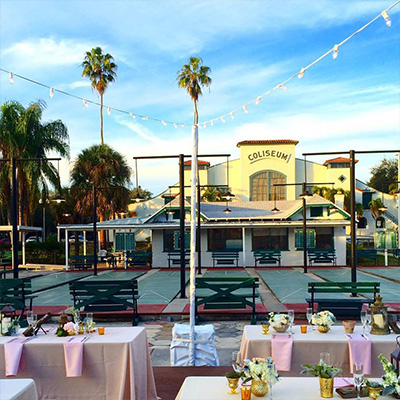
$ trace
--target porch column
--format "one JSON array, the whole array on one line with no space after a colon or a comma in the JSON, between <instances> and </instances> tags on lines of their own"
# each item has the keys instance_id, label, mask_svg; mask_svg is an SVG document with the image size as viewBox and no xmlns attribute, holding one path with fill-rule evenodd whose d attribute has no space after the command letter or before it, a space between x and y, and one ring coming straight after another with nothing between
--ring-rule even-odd
<instances>
[{"instance_id":1,"label":"porch column","mask_svg":"<svg viewBox=\"0 0 400 400\"><path fill-rule=\"evenodd\" d=\"M246 232L244 226L242 229L242 241L243 249L242 247L243 255L243 267L246 268L246 238L245 234Z\"/></svg>"},{"instance_id":2,"label":"porch column","mask_svg":"<svg viewBox=\"0 0 400 400\"><path fill-rule=\"evenodd\" d=\"M83 233L83 239L84 237L83 246L83 253L86 257L87 253L87 245L86 234L86 230L84 230Z\"/></svg>"},{"instance_id":3,"label":"porch column","mask_svg":"<svg viewBox=\"0 0 400 400\"><path fill-rule=\"evenodd\" d=\"M66 266L66 271L70 270L69 269L69 256L68 258L69 251L68 246L69 244L68 239L69 241L68 235L68 231L66 228L65 233L65 248Z\"/></svg>"},{"instance_id":4,"label":"porch column","mask_svg":"<svg viewBox=\"0 0 400 400\"><path fill-rule=\"evenodd\" d=\"M26 233L24 230L22 233L22 265L26 266L26 255L25 251L26 249L25 247Z\"/></svg>"},{"instance_id":5,"label":"porch column","mask_svg":"<svg viewBox=\"0 0 400 400\"><path fill-rule=\"evenodd\" d=\"M57 229L57 241L60 242L60 229L58 224Z\"/></svg>"}]
</instances>

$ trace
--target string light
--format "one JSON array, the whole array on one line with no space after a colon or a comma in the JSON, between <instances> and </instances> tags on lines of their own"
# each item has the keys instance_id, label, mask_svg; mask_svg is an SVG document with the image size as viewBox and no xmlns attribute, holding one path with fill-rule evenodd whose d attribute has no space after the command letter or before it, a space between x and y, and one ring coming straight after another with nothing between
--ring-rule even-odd
<instances>
[{"instance_id":1,"label":"string light","mask_svg":"<svg viewBox=\"0 0 400 400\"><path fill-rule=\"evenodd\" d=\"M52 98L53 98L54 92L53 88L50 88L49 93L49 97Z\"/></svg>"},{"instance_id":2,"label":"string light","mask_svg":"<svg viewBox=\"0 0 400 400\"><path fill-rule=\"evenodd\" d=\"M144 116L143 115L142 120L148 120L149 118L150 117Z\"/></svg>"},{"instance_id":3,"label":"string light","mask_svg":"<svg viewBox=\"0 0 400 400\"><path fill-rule=\"evenodd\" d=\"M214 120L211 120L211 126L215 125L214 124Z\"/></svg>"},{"instance_id":4,"label":"string light","mask_svg":"<svg viewBox=\"0 0 400 400\"><path fill-rule=\"evenodd\" d=\"M234 113L233 110L230 114L232 119L234 119Z\"/></svg>"},{"instance_id":5,"label":"string light","mask_svg":"<svg viewBox=\"0 0 400 400\"><path fill-rule=\"evenodd\" d=\"M333 48L333 53L332 55L333 59L336 59L338 55L339 45L337 44L335 44Z\"/></svg>"},{"instance_id":6,"label":"string light","mask_svg":"<svg viewBox=\"0 0 400 400\"><path fill-rule=\"evenodd\" d=\"M111 107L108 107L107 112L108 115L112 114L111 113Z\"/></svg>"},{"instance_id":7,"label":"string light","mask_svg":"<svg viewBox=\"0 0 400 400\"><path fill-rule=\"evenodd\" d=\"M246 105L244 105L243 108L244 111L247 115L248 111Z\"/></svg>"},{"instance_id":8,"label":"string light","mask_svg":"<svg viewBox=\"0 0 400 400\"><path fill-rule=\"evenodd\" d=\"M9 74L9 83L12 85L14 81L13 78L13 74L11 71Z\"/></svg>"},{"instance_id":9,"label":"string light","mask_svg":"<svg viewBox=\"0 0 400 400\"><path fill-rule=\"evenodd\" d=\"M386 10L381 13L382 16L385 20L387 26L390 27L391 27L391 21L389 15Z\"/></svg>"},{"instance_id":10,"label":"string light","mask_svg":"<svg viewBox=\"0 0 400 400\"><path fill-rule=\"evenodd\" d=\"M136 119L136 117L133 113L129 113L130 116L134 119Z\"/></svg>"},{"instance_id":11,"label":"string light","mask_svg":"<svg viewBox=\"0 0 400 400\"><path fill-rule=\"evenodd\" d=\"M283 85L284 84L280 84L279 83L278 88L285 90L287 90L287 86Z\"/></svg>"},{"instance_id":12,"label":"string light","mask_svg":"<svg viewBox=\"0 0 400 400\"><path fill-rule=\"evenodd\" d=\"M177 129L177 127L178 127L176 123L174 123L174 128Z\"/></svg>"},{"instance_id":13,"label":"string light","mask_svg":"<svg viewBox=\"0 0 400 400\"><path fill-rule=\"evenodd\" d=\"M257 98L255 102L255 105L258 105L262 97L260 96L258 97Z\"/></svg>"},{"instance_id":14,"label":"string light","mask_svg":"<svg viewBox=\"0 0 400 400\"><path fill-rule=\"evenodd\" d=\"M163 119L161 122L165 127L167 125L165 121Z\"/></svg>"},{"instance_id":15,"label":"string light","mask_svg":"<svg viewBox=\"0 0 400 400\"><path fill-rule=\"evenodd\" d=\"M88 104L86 100L84 99L82 99L84 106L88 108Z\"/></svg>"},{"instance_id":16,"label":"string light","mask_svg":"<svg viewBox=\"0 0 400 400\"><path fill-rule=\"evenodd\" d=\"M305 68L301 68L300 72L298 74L298 79L299 79L303 78L305 70Z\"/></svg>"},{"instance_id":17,"label":"string light","mask_svg":"<svg viewBox=\"0 0 400 400\"><path fill-rule=\"evenodd\" d=\"M227 122L225 121L224 116L221 116L220 118L223 123Z\"/></svg>"},{"instance_id":18,"label":"string light","mask_svg":"<svg viewBox=\"0 0 400 400\"><path fill-rule=\"evenodd\" d=\"M204 122L204 128L206 128L207 124L208 123Z\"/></svg>"}]
</instances>

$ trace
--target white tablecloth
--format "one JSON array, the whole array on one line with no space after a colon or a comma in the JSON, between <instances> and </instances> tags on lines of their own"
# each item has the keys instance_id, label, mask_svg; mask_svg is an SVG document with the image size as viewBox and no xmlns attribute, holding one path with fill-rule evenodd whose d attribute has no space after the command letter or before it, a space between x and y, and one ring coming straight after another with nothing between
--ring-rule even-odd
<instances>
[{"instance_id":1,"label":"white tablecloth","mask_svg":"<svg viewBox=\"0 0 400 400\"><path fill-rule=\"evenodd\" d=\"M349 376L349 359L348 340L345 334L343 326L332 326L328 333L321 333L317 331L312 331L305 334L300 334L300 326L294 326L293 344L292 367L290 372L282 372L281 375L286 376L300 376L301 364L308 363L318 363L320 352L326 352L330 353L332 364L343 369L343 376ZM262 335L262 327L258 325L245 326L240 349L243 358L263 357L267 357L271 355L271 336L274 332L271 327L269 335ZM390 353L396 349L396 334L388 335L368 335L372 341L372 367L371 376L381 376L383 372L378 356L381 352L386 358L390 359ZM354 333L362 333L362 326L356 326Z\"/></svg>"},{"instance_id":2,"label":"white tablecloth","mask_svg":"<svg viewBox=\"0 0 400 400\"><path fill-rule=\"evenodd\" d=\"M81 377L66 378L63 345L69 337L60 338L55 335L55 330L46 335L40 332L37 338L25 343L17 378L24 377L35 379L39 398L59 400L66 399L94 399L98 400L103 399L112 400L116 399L145 400L157 400L155 384L149 353L147 338L145 329L140 327L115 328L107 327L104 335L93 334L83 345L83 372ZM0 377L4 377L4 343L13 338L0 337Z\"/></svg>"},{"instance_id":3,"label":"white tablecloth","mask_svg":"<svg viewBox=\"0 0 400 400\"><path fill-rule=\"evenodd\" d=\"M241 396L240 394L233 395L228 393L227 381L225 377L188 377L185 380L175 400L240 400ZM306 378L292 378L284 377L274 386L272 392L274 400L321 400L318 378L314 377ZM335 391L332 399L342 399ZM388 400L393 399L390 397L382 396L379 400Z\"/></svg>"},{"instance_id":4,"label":"white tablecloth","mask_svg":"<svg viewBox=\"0 0 400 400\"><path fill-rule=\"evenodd\" d=\"M0 379L0 400L38 400L37 392L35 382L31 379Z\"/></svg>"}]
</instances>

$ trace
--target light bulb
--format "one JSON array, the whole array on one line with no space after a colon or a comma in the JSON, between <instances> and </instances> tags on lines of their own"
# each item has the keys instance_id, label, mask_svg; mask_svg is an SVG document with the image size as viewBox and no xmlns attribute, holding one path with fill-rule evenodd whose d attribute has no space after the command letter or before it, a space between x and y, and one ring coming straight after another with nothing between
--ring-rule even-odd
<instances>
[{"instance_id":1,"label":"light bulb","mask_svg":"<svg viewBox=\"0 0 400 400\"><path fill-rule=\"evenodd\" d=\"M129 113L130 116L134 119L136 119L136 117L133 113Z\"/></svg>"},{"instance_id":2,"label":"light bulb","mask_svg":"<svg viewBox=\"0 0 400 400\"><path fill-rule=\"evenodd\" d=\"M225 120L223 116L220 117L220 118L223 123L225 123Z\"/></svg>"},{"instance_id":3,"label":"light bulb","mask_svg":"<svg viewBox=\"0 0 400 400\"><path fill-rule=\"evenodd\" d=\"M232 119L234 119L234 112L231 112L230 114Z\"/></svg>"},{"instance_id":4,"label":"light bulb","mask_svg":"<svg viewBox=\"0 0 400 400\"><path fill-rule=\"evenodd\" d=\"M143 116L142 118L143 120L147 120L150 119L146 116Z\"/></svg>"},{"instance_id":5,"label":"light bulb","mask_svg":"<svg viewBox=\"0 0 400 400\"><path fill-rule=\"evenodd\" d=\"M187 125L185 124L181 124L181 127L185 127Z\"/></svg>"},{"instance_id":6,"label":"light bulb","mask_svg":"<svg viewBox=\"0 0 400 400\"><path fill-rule=\"evenodd\" d=\"M9 74L9 83L12 85L14 81L13 78L13 74L11 71Z\"/></svg>"},{"instance_id":7,"label":"light bulb","mask_svg":"<svg viewBox=\"0 0 400 400\"><path fill-rule=\"evenodd\" d=\"M86 100L84 99L82 99L83 103L85 107L88 107L88 104Z\"/></svg>"},{"instance_id":8,"label":"light bulb","mask_svg":"<svg viewBox=\"0 0 400 400\"><path fill-rule=\"evenodd\" d=\"M207 122L204 122L204 126L203 124L204 128L206 128L207 124Z\"/></svg>"},{"instance_id":9,"label":"light bulb","mask_svg":"<svg viewBox=\"0 0 400 400\"><path fill-rule=\"evenodd\" d=\"M177 129L177 125L178 124L174 123L174 128Z\"/></svg>"},{"instance_id":10,"label":"light bulb","mask_svg":"<svg viewBox=\"0 0 400 400\"><path fill-rule=\"evenodd\" d=\"M388 11L383 11L381 14L382 16L385 20L387 26L390 27L391 27L391 21L389 16L387 12Z\"/></svg>"},{"instance_id":11,"label":"light bulb","mask_svg":"<svg viewBox=\"0 0 400 400\"><path fill-rule=\"evenodd\" d=\"M108 107L107 112L108 115L112 114L111 113L111 109L112 108Z\"/></svg>"},{"instance_id":12,"label":"light bulb","mask_svg":"<svg viewBox=\"0 0 400 400\"><path fill-rule=\"evenodd\" d=\"M298 75L298 79L299 79L303 78L305 70L305 68L301 68L301 69Z\"/></svg>"},{"instance_id":13,"label":"light bulb","mask_svg":"<svg viewBox=\"0 0 400 400\"><path fill-rule=\"evenodd\" d=\"M333 54L332 52L333 59L336 59L338 55L339 45L337 44L335 44L333 48Z\"/></svg>"},{"instance_id":14,"label":"light bulb","mask_svg":"<svg viewBox=\"0 0 400 400\"><path fill-rule=\"evenodd\" d=\"M167 125L165 121L163 119L161 122L165 127Z\"/></svg>"},{"instance_id":15,"label":"light bulb","mask_svg":"<svg viewBox=\"0 0 400 400\"><path fill-rule=\"evenodd\" d=\"M211 126L215 125L214 124L214 120L211 120Z\"/></svg>"},{"instance_id":16,"label":"light bulb","mask_svg":"<svg viewBox=\"0 0 400 400\"><path fill-rule=\"evenodd\" d=\"M50 88L49 93L49 97L52 98L53 98L54 93L53 88Z\"/></svg>"},{"instance_id":17,"label":"light bulb","mask_svg":"<svg viewBox=\"0 0 400 400\"><path fill-rule=\"evenodd\" d=\"M279 83L278 88L285 90L287 89L287 86L283 85L284 84L280 84Z\"/></svg>"},{"instance_id":18,"label":"light bulb","mask_svg":"<svg viewBox=\"0 0 400 400\"><path fill-rule=\"evenodd\" d=\"M256 99L255 104L256 105L258 105L261 99L261 96L260 96Z\"/></svg>"},{"instance_id":19,"label":"light bulb","mask_svg":"<svg viewBox=\"0 0 400 400\"><path fill-rule=\"evenodd\" d=\"M247 113L248 113L247 107L244 105L243 108L244 112Z\"/></svg>"}]
</instances>

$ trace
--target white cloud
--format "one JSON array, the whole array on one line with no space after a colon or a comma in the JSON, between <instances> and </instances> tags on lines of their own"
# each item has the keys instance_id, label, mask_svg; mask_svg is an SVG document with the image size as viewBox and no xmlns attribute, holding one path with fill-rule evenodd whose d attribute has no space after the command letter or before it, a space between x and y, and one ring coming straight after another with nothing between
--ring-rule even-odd
<instances>
[{"instance_id":1,"label":"white cloud","mask_svg":"<svg viewBox=\"0 0 400 400\"><path fill-rule=\"evenodd\" d=\"M90 81L76 81L69 84L68 83L69 88L73 89L77 88L86 87L90 87L91 85Z\"/></svg>"}]
</instances>

